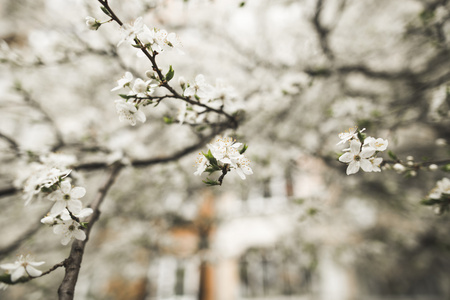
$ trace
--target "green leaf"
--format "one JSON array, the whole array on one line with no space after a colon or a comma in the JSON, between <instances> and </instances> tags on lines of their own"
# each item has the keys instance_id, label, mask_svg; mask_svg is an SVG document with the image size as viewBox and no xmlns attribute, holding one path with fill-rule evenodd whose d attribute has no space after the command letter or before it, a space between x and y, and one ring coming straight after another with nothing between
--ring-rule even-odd
<instances>
[{"instance_id":1,"label":"green leaf","mask_svg":"<svg viewBox=\"0 0 450 300\"><path fill-rule=\"evenodd\" d=\"M206 185L213 186L220 185L220 183L218 181L209 179L208 177L205 181L204 179L203 181Z\"/></svg>"},{"instance_id":2,"label":"green leaf","mask_svg":"<svg viewBox=\"0 0 450 300\"><path fill-rule=\"evenodd\" d=\"M221 169L218 165L216 158L213 156L210 150L208 150L208 152L206 154L202 152L202 153L208 160L212 166L217 168L220 169Z\"/></svg>"},{"instance_id":3,"label":"green leaf","mask_svg":"<svg viewBox=\"0 0 450 300\"><path fill-rule=\"evenodd\" d=\"M175 121L170 117L165 117L164 115L163 120L166 124L171 124Z\"/></svg>"},{"instance_id":4,"label":"green leaf","mask_svg":"<svg viewBox=\"0 0 450 300\"><path fill-rule=\"evenodd\" d=\"M107 16L112 17L111 13L103 6L100 7L101 9Z\"/></svg>"},{"instance_id":5,"label":"green leaf","mask_svg":"<svg viewBox=\"0 0 450 300\"><path fill-rule=\"evenodd\" d=\"M246 145L245 143L243 147L240 151L239 150L240 154L244 154L248 147L247 143Z\"/></svg>"},{"instance_id":6,"label":"green leaf","mask_svg":"<svg viewBox=\"0 0 450 300\"><path fill-rule=\"evenodd\" d=\"M390 150L388 152L389 157L395 161L398 161L398 157Z\"/></svg>"},{"instance_id":7,"label":"green leaf","mask_svg":"<svg viewBox=\"0 0 450 300\"><path fill-rule=\"evenodd\" d=\"M119 94L120 97L127 100L133 97L135 96L132 96L124 94Z\"/></svg>"},{"instance_id":8,"label":"green leaf","mask_svg":"<svg viewBox=\"0 0 450 300\"><path fill-rule=\"evenodd\" d=\"M166 74L165 77L165 79L168 83L174 76L174 71L172 67L172 65L170 65L169 70Z\"/></svg>"}]
</instances>

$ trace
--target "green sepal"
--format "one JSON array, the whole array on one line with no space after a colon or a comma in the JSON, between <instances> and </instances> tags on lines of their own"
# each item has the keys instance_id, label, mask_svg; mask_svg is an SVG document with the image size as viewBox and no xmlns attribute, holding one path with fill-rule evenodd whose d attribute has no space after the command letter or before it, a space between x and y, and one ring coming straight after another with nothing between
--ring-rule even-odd
<instances>
[{"instance_id":1,"label":"green sepal","mask_svg":"<svg viewBox=\"0 0 450 300\"><path fill-rule=\"evenodd\" d=\"M446 172L450 172L450 164L445 164L447 165L443 165L441 168L442 171Z\"/></svg>"},{"instance_id":2,"label":"green sepal","mask_svg":"<svg viewBox=\"0 0 450 300\"><path fill-rule=\"evenodd\" d=\"M388 152L389 157L395 161L398 161L398 157L390 150Z\"/></svg>"},{"instance_id":3,"label":"green sepal","mask_svg":"<svg viewBox=\"0 0 450 300\"><path fill-rule=\"evenodd\" d=\"M248 147L247 143L246 145L245 143L243 147L239 152L240 154L244 154Z\"/></svg>"},{"instance_id":4,"label":"green sepal","mask_svg":"<svg viewBox=\"0 0 450 300\"><path fill-rule=\"evenodd\" d=\"M210 174L215 173L213 172L219 171L222 169L217 166L212 166L212 165L208 167L205 170L205 172L208 172Z\"/></svg>"},{"instance_id":5,"label":"green sepal","mask_svg":"<svg viewBox=\"0 0 450 300\"><path fill-rule=\"evenodd\" d=\"M243 1L239 4L239 7L244 7L246 3L247 2Z\"/></svg>"},{"instance_id":6,"label":"green sepal","mask_svg":"<svg viewBox=\"0 0 450 300\"><path fill-rule=\"evenodd\" d=\"M174 76L174 71L171 64L169 67L169 71L167 72L165 76L165 79L168 83Z\"/></svg>"},{"instance_id":7,"label":"green sepal","mask_svg":"<svg viewBox=\"0 0 450 300\"><path fill-rule=\"evenodd\" d=\"M131 44L132 47L140 49L142 47L140 45L136 44Z\"/></svg>"},{"instance_id":8,"label":"green sepal","mask_svg":"<svg viewBox=\"0 0 450 300\"><path fill-rule=\"evenodd\" d=\"M100 7L101 9L107 16L112 17L111 13L103 6Z\"/></svg>"},{"instance_id":9,"label":"green sepal","mask_svg":"<svg viewBox=\"0 0 450 300\"><path fill-rule=\"evenodd\" d=\"M422 199L420 203L423 205L432 206L430 205L440 204L442 201L439 199Z\"/></svg>"},{"instance_id":10,"label":"green sepal","mask_svg":"<svg viewBox=\"0 0 450 300\"><path fill-rule=\"evenodd\" d=\"M81 227L85 228L86 230L88 227L88 223L90 222L80 222Z\"/></svg>"},{"instance_id":11,"label":"green sepal","mask_svg":"<svg viewBox=\"0 0 450 300\"><path fill-rule=\"evenodd\" d=\"M210 162L211 166L215 167L219 169L221 169L218 165L216 158L213 156L210 150L207 150L209 151L205 154L203 151L202 153L208 160Z\"/></svg>"},{"instance_id":12,"label":"green sepal","mask_svg":"<svg viewBox=\"0 0 450 300\"><path fill-rule=\"evenodd\" d=\"M208 177L205 181L204 179L203 181L206 185L213 186L220 185L220 183L218 181L209 179Z\"/></svg>"},{"instance_id":13,"label":"green sepal","mask_svg":"<svg viewBox=\"0 0 450 300\"><path fill-rule=\"evenodd\" d=\"M135 97L135 95L129 95L123 94L119 94L120 97L127 100L131 98Z\"/></svg>"},{"instance_id":14,"label":"green sepal","mask_svg":"<svg viewBox=\"0 0 450 300\"><path fill-rule=\"evenodd\" d=\"M169 117L165 117L164 115L163 120L166 124L172 124L174 122L173 118Z\"/></svg>"},{"instance_id":15,"label":"green sepal","mask_svg":"<svg viewBox=\"0 0 450 300\"><path fill-rule=\"evenodd\" d=\"M365 134L360 131L358 131L357 136L361 143L362 144L363 144L366 137L366 134Z\"/></svg>"}]
</instances>

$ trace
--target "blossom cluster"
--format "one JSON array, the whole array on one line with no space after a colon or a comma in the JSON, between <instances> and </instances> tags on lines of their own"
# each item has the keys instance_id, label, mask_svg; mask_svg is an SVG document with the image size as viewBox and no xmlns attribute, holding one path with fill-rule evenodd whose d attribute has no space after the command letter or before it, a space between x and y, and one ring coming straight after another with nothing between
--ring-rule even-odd
<instances>
[{"instance_id":1,"label":"blossom cluster","mask_svg":"<svg viewBox=\"0 0 450 300\"><path fill-rule=\"evenodd\" d=\"M238 108L234 103L237 98L237 94L232 86L228 85L223 79L216 79L215 87L207 82L203 74L198 74L192 84L188 82L182 77L179 78L179 83L183 91L183 96L191 98L195 101L194 104L200 104L198 105L192 105L187 102L183 102L180 110L177 116L178 121L182 124L184 122L192 124L197 124L208 121L207 107L212 109L221 110L225 108L227 112L231 113L235 112Z\"/></svg>"},{"instance_id":2,"label":"blossom cluster","mask_svg":"<svg viewBox=\"0 0 450 300\"><path fill-rule=\"evenodd\" d=\"M230 137L217 137L213 142L207 145L209 150L207 154L203 153L199 153L199 156L196 161L197 171L193 174L199 176L204 172L212 173L216 171L222 171L222 173L227 172L234 169L239 176L244 180L246 179L246 175L251 175L253 172L250 166L250 160L245 157L243 153L247 150L247 146L241 143L235 142L237 141Z\"/></svg>"},{"instance_id":3,"label":"blossom cluster","mask_svg":"<svg viewBox=\"0 0 450 300\"><path fill-rule=\"evenodd\" d=\"M339 157L339 161L349 164L345 173L349 175L357 173L361 167L361 169L366 172L381 172L380 164L382 163L383 159L377 156L378 153L386 150L388 145L388 141L381 138L368 137L362 132L366 129L359 130L356 126L351 128L347 131L339 134L341 141L337 144L346 144L348 141L350 147L344 150L345 153Z\"/></svg>"},{"instance_id":4,"label":"blossom cluster","mask_svg":"<svg viewBox=\"0 0 450 300\"><path fill-rule=\"evenodd\" d=\"M40 221L44 224L54 226L54 233L62 236L61 243L66 246L73 239L83 240L87 237L82 229L84 224L79 220L92 214L92 209L88 208L84 208L80 199L87 193L84 187L72 187L69 176L72 171L69 167L74 164L76 160L74 156L54 153L51 153L45 156L40 156L39 162L33 162L28 165L28 169L22 169L15 182L16 186L21 187L24 193L25 203L27 206L35 197L44 198L54 203L46 217Z\"/></svg>"},{"instance_id":5,"label":"blossom cluster","mask_svg":"<svg viewBox=\"0 0 450 300\"><path fill-rule=\"evenodd\" d=\"M443 178L437 182L435 187L431 190L426 199L421 202L426 205L431 205L435 207L435 213L442 214L450 209L450 178Z\"/></svg>"},{"instance_id":6,"label":"blossom cluster","mask_svg":"<svg viewBox=\"0 0 450 300\"><path fill-rule=\"evenodd\" d=\"M144 122L146 121L146 117L144 113L139 110L139 106L151 103L150 97L154 92L158 84L154 83L152 79L144 81L142 78L136 78L132 85L133 76L130 72L126 72L124 76L117 81L117 86L110 91L114 91L125 88L129 88L130 90L128 94L123 94L119 95L124 99L115 100L116 108L120 121L128 121L132 126L136 125L137 121Z\"/></svg>"}]
</instances>

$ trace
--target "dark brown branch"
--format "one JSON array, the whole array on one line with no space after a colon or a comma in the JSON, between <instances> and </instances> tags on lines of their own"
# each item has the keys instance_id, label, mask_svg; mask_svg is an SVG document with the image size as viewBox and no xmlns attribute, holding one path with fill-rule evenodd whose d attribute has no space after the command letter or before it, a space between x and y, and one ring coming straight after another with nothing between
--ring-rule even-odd
<instances>
[{"instance_id":1,"label":"dark brown branch","mask_svg":"<svg viewBox=\"0 0 450 300\"><path fill-rule=\"evenodd\" d=\"M20 191L16 188L12 186L11 187L7 187L2 189L0 189L0 197L3 197L10 196L15 194Z\"/></svg>"},{"instance_id":2,"label":"dark brown branch","mask_svg":"<svg viewBox=\"0 0 450 300\"><path fill-rule=\"evenodd\" d=\"M0 138L1 138L7 142L12 150L15 152L16 156L20 156L20 148L18 144L15 140L8 136L2 133L0 133Z\"/></svg>"},{"instance_id":3,"label":"dark brown branch","mask_svg":"<svg viewBox=\"0 0 450 300\"><path fill-rule=\"evenodd\" d=\"M319 38L320 46L321 44L322 51L327 57L330 61L334 60L334 55L329 45L328 39L328 35L330 30L324 27L321 22L320 20L323 7L323 0L317 0L316 5L316 10L313 18L312 21L314 28Z\"/></svg>"},{"instance_id":4,"label":"dark brown branch","mask_svg":"<svg viewBox=\"0 0 450 300\"><path fill-rule=\"evenodd\" d=\"M75 288L81 266L85 248L89 238L92 227L99 218L100 214L100 204L103 202L108 191L120 173L120 172L124 165L117 164L112 166L108 177L104 183L100 188L96 197L92 203L91 206L93 213L88 221L88 227L85 229L86 237L85 241L75 240L72 244L71 251L69 257L64 261L65 275L63 280L58 290L59 299L64 300L73 299L74 297Z\"/></svg>"}]
</instances>

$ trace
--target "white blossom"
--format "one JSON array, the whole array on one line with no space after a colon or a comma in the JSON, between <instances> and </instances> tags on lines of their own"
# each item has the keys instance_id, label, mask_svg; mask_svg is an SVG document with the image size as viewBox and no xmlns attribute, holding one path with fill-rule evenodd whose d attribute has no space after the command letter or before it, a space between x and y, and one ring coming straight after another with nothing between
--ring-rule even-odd
<instances>
[{"instance_id":1,"label":"white blossom","mask_svg":"<svg viewBox=\"0 0 450 300\"><path fill-rule=\"evenodd\" d=\"M372 166L372 171L375 172L381 172L380 164L382 163L383 159L378 157L370 157L369 160Z\"/></svg>"},{"instance_id":2,"label":"white blossom","mask_svg":"<svg viewBox=\"0 0 450 300\"><path fill-rule=\"evenodd\" d=\"M74 220L70 219L71 220L65 220L58 224L53 227L53 231L55 234L62 235L61 243L62 245L66 245L71 241L74 239L80 240L82 241L86 239L86 235L85 232L80 228L82 228L81 224Z\"/></svg>"},{"instance_id":3,"label":"white blossom","mask_svg":"<svg viewBox=\"0 0 450 300\"><path fill-rule=\"evenodd\" d=\"M373 169L371 161L368 159L375 153L375 149L370 147L363 147L361 150L361 143L357 140L350 140L350 151L345 153L339 157L339 161L349 164L346 171L347 175L353 174L358 172L361 167L365 172L371 172Z\"/></svg>"},{"instance_id":4,"label":"white blossom","mask_svg":"<svg viewBox=\"0 0 450 300\"><path fill-rule=\"evenodd\" d=\"M242 146L242 143L238 143L233 139L229 137L224 138L218 137L212 144L208 144L207 146L211 152L213 156L217 159L217 161L221 162L225 164L229 164L234 167L236 167L236 163L237 159L241 156L238 149Z\"/></svg>"},{"instance_id":5,"label":"white blossom","mask_svg":"<svg viewBox=\"0 0 450 300\"><path fill-rule=\"evenodd\" d=\"M40 262L35 262L30 254L25 256L21 255L18 260L13 263L9 263L0 265L0 268L7 270L11 275L11 282L15 282L19 279L25 275L32 277L36 277L41 275L42 271L36 269L35 267L39 266L45 263L44 261Z\"/></svg>"},{"instance_id":6,"label":"white blossom","mask_svg":"<svg viewBox=\"0 0 450 300\"><path fill-rule=\"evenodd\" d=\"M346 142L351 140L352 139L358 139L358 128L359 127L356 126L349 128L347 131L343 132L338 135L341 140L337 145L346 143ZM359 132L363 132L365 129L365 128L360 131Z\"/></svg>"},{"instance_id":7,"label":"white blossom","mask_svg":"<svg viewBox=\"0 0 450 300\"><path fill-rule=\"evenodd\" d=\"M446 178L441 179L443 180L438 181L435 187L430 193L428 197L432 199L440 199L443 195L450 196L450 179Z\"/></svg>"},{"instance_id":8,"label":"white blossom","mask_svg":"<svg viewBox=\"0 0 450 300\"><path fill-rule=\"evenodd\" d=\"M111 90L111 91L115 91L124 88L125 86L129 86L130 83L133 79L133 75L129 72L125 72L125 75L117 81L117 86L112 89Z\"/></svg>"},{"instance_id":9,"label":"white blossom","mask_svg":"<svg viewBox=\"0 0 450 300\"><path fill-rule=\"evenodd\" d=\"M58 214L62 212L66 207L71 213L77 214L81 212L82 207L82 203L79 199L83 197L86 193L85 188L81 187L76 187L72 188L70 182L64 180L61 184L60 189L55 191L47 197L48 199L55 202L50 212L52 214Z\"/></svg>"},{"instance_id":10,"label":"white blossom","mask_svg":"<svg viewBox=\"0 0 450 300\"><path fill-rule=\"evenodd\" d=\"M98 29L101 25L102 24L95 19L95 18L88 16L86 18L86 26L87 26L89 30L98 30Z\"/></svg>"},{"instance_id":11,"label":"white blossom","mask_svg":"<svg viewBox=\"0 0 450 300\"><path fill-rule=\"evenodd\" d=\"M146 117L144 113L142 111L138 110L134 104L130 102L125 102L123 99L115 100L117 112L119 116L119 120L122 122L123 121L127 121L133 126L135 126L137 121L139 121L143 123L146 121Z\"/></svg>"},{"instance_id":12,"label":"white blossom","mask_svg":"<svg viewBox=\"0 0 450 300\"><path fill-rule=\"evenodd\" d=\"M245 174L246 175L250 175L254 173L250 167L250 161L242 155L237 159L236 166L236 171L241 178L241 179L245 180L246 178Z\"/></svg>"},{"instance_id":13,"label":"white blossom","mask_svg":"<svg viewBox=\"0 0 450 300\"><path fill-rule=\"evenodd\" d=\"M199 153L199 155L195 162L197 167L197 169L194 175L200 176L206 169L209 162L207 158L201 153Z\"/></svg>"},{"instance_id":14,"label":"white blossom","mask_svg":"<svg viewBox=\"0 0 450 300\"><path fill-rule=\"evenodd\" d=\"M388 145L388 141L381 138L378 138L376 139L372 137L366 137L364 141L364 145L368 145L373 148L377 151L384 151L387 149Z\"/></svg>"},{"instance_id":15,"label":"white blossom","mask_svg":"<svg viewBox=\"0 0 450 300\"><path fill-rule=\"evenodd\" d=\"M118 47L125 42L134 39L139 33L143 32L144 28L143 18L142 17L138 17L135 21L133 25L127 24L123 24L120 29L123 37L122 38L118 43L117 46Z\"/></svg>"},{"instance_id":16,"label":"white blossom","mask_svg":"<svg viewBox=\"0 0 450 300\"><path fill-rule=\"evenodd\" d=\"M200 74L196 76L195 80L195 84L186 88L183 95L187 97L196 95L200 98L211 98L213 95L214 91L214 87L207 83L203 75L201 74Z\"/></svg>"}]
</instances>

